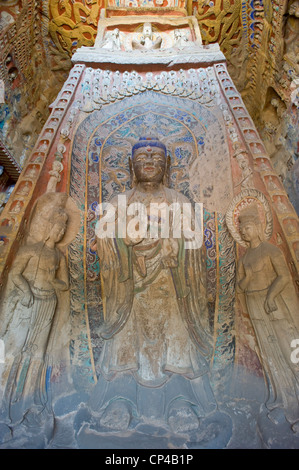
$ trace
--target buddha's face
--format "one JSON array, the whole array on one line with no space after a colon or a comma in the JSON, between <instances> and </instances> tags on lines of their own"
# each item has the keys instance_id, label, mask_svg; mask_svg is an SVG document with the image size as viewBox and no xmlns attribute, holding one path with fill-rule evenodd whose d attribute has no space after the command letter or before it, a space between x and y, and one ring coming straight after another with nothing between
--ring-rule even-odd
<instances>
[{"instance_id":1,"label":"buddha's face","mask_svg":"<svg viewBox=\"0 0 299 470\"><path fill-rule=\"evenodd\" d=\"M163 179L165 173L166 167L166 156L164 150L161 148L147 146L138 149L134 151L133 158L133 167L136 178L138 182L150 182L161 183Z\"/></svg>"},{"instance_id":2,"label":"buddha's face","mask_svg":"<svg viewBox=\"0 0 299 470\"><path fill-rule=\"evenodd\" d=\"M53 243L58 243L63 237L65 233L66 229L66 222L57 222L59 223L55 223L52 227L49 234L49 238L53 240L55 242Z\"/></svg>"},{"instance_id":3,"label":"buddha's face","mask_svg":"<svg viewBox=\"0 0 299 470\"><path fill-rule=\"evenodd\" d=\"M240 225L240 233L243 240L249 243L257 239L259 239L259 233L257 225L253 222L246 222Z\"/></svg>"},{"instance_id":4,"label":"buddha's face","mask_svg":"<svg viewBox=\"0 0 299 470\"><path fill-rule=\"evenodd\" d=\"M152 38L152 29L151 24L146 23L145 25L144 23L143 30L143 36L145 37Z\"/></svg>"}]
</instances>

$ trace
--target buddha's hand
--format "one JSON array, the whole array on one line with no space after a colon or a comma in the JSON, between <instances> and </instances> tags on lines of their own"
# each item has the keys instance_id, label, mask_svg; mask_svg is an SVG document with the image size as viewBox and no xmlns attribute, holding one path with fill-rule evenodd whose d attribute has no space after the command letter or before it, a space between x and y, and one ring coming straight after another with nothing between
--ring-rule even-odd
<instances>
[{"instance_id":1,"label":"buddha's hand","mask_svg":"<svg viewBox=\"0 0 299 470\"><path fill-rule=\"evenodd\" d=\"M274 298L273 295L269 294L268 294L265 301L265 305L264 305L266 313L269 314L272 312L277 310L277 306Z\"/></svg>"},{"instance_id":2,"label":"buddha's hand","mask_svg":"<svg viewBox=\"0 0 299 470\"><path fill-rule=\"evenodd\" d=\"M162 246L162 264L164 268L174 268L178 266L178 254L179 248L177 240L173 239L163 239Z\"/></svg>"},{"instance_id":3,"label":"buddha's hand","mask_svg":"<svg viewBox=\"0 0 299 470\"><path fill-rule=\"evenodd\" d=\"M34 297L31 291L28 290L28 291L23 294L21 298L21 304L26 307L28 308L32 306L34 302Z\"/></svg>"}]
</instances>

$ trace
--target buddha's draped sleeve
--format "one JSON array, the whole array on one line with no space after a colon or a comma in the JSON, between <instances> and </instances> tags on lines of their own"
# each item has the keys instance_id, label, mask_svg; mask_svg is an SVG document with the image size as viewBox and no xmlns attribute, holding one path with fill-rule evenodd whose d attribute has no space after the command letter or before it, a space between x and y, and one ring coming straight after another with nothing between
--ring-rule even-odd
<instances>
[{"instance_id":1,"label":"buddha's draped sleeve","mask_svg":"<svg viewBox=\"0 0 299 470\"><path fill-rule=\"evenodd\" d=\"M184 232L179 240L178 264L177 268L171 268L172 275L174 282L182 316L191 337L203 355L208 358L212 352L212 337L209 330L208 319L208 309L206 287L206 252L203 240L203 232L198 234L201 243L193 245L189 244ZM176 195L172 194L172 202L176 201L181 204L186 203L190 208L190 201L178 192ZM194 234L196 230L203 231L203 227L199 226L197 228L193 226ZM194 221L194 210L191 208L191 220Z\"/></svg>"},{"instance_id":2,"label":"buddha's draped sleeve","mask_svg":"<svg viewBox=\"0 0 299 470\"><path fill-rule=\"evenodd\" d=\"M180 309L189 332L190 336L196 344L204 357L208 358L212 352L212 338L209 331L208 320L208 310L205 273L206 268L205 257L205 247L193 249L186 249L184 239L180 247L179 255L178 272L180 279L182 279L181 284L184 286L185 296L178 302L182 305Z\"/></svg>"}]
</instances>

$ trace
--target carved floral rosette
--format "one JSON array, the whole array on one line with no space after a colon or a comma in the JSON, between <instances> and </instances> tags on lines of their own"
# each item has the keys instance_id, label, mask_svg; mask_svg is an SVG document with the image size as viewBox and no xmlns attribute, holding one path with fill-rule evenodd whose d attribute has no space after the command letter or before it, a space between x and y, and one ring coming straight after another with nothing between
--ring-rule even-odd
<instances>
[{"instance_id":1,"label":"carved floral rosette","mask_svg":"<svg viewBox=\"0 0 299 470\"><path fill-rule=\"evenodd\" d=\"M273 230L273 218L269 202L263 193L255 189L250 188L242 191L236 196L233 199L230 204L226 213L226 223L231 235L235 241L243 247L247 247L246 242L241 237L239 230L239 214L245 209L249 208L253 204L257 206L260 219L262 223L265 240L269 240L271 238Z\"/></svg>"}]
</instances>

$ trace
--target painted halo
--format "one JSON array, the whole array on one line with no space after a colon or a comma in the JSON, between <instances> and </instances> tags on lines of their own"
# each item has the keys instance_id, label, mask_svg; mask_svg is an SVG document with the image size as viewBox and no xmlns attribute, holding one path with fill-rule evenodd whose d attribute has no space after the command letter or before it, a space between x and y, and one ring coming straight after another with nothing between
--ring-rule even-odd
<instances>
[{"instance_id":1,"label":"painted halo","mask_svg":"<svg viewBox=\"0 0 299 470\"><path fill-rule=\"evenodd\" d=\"M244 240L241 237L239 230L239 221L238 219L241 211L249 207L253 204L256 204L258 209L259 215L262 222L264 235L267 241L271 238L273 230L273 219L270 205L267 199L263 193L255 189L247 188L234 197L229 206L226 213L226 223L231 235L237 243L244 247L248 246Z\"/></svg>"}]
</instances>

